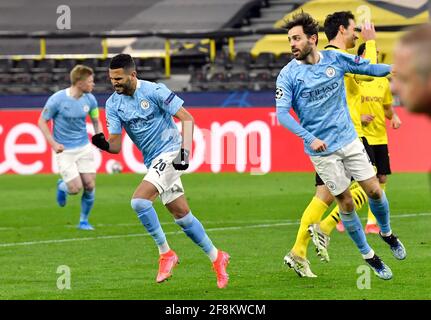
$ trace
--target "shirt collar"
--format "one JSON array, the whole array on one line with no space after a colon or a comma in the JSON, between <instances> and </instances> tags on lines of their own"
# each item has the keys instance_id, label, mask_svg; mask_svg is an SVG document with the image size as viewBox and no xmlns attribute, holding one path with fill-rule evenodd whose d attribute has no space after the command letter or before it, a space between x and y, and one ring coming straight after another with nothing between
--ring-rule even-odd
<instances>
[{"instance_id":1,"label":"shirt collar","mask_svg":"<svg viewBox=\"0 0 431 320\"><path fill-rule=\"evenodd\" d=\"M323 55L319 50L318 53L320 57L320 59L318 63L316 64L319 64L323 59ZM296 61L298 65L305 64L303 61L299 60L294 59L296 60L294 61Z\"/></svg>"}]
</instances>

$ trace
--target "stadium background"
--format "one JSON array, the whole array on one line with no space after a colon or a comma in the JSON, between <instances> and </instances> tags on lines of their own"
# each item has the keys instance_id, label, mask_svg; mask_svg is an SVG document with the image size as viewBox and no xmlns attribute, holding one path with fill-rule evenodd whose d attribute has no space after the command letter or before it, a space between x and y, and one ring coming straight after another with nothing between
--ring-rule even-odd
<instances>
[{"instance_id":1,"label":"stadium background","mask_svg":"<svg viewBox=\"0 0 431 320\"><path fill-rule=\"evenodd\" d=\"M208 0L124 1L121 5L121 14L114 10L114 2L95 1L90 7L86 1L74 1L70 6L70 29L59 30L60 17L65 11L56 11L61 1L45 1L31 12L24 9L31 1L20 0L20 6L4 4L1 12L0 79L0 173L42 173L55 172L50 149L37 132L37 117L49 94L68 85L68 71L77 63L89 64L96 72L96 96L101 108L112 91L106 75L109 57L119 52L130 52L137 60L139 78L163 82L185 100L185 106L192 108L199 128L205 130L205 137L199 130L195 136L206 141L196 145L196 157L189 171L248 171L253 167L265 173L271 171L312 171L311 164L303 153L301 142L279 126L274 117L274 93L275 79L279 71L291 58L285 32L279 35L282 21L298 10L309 12L322 24L327 13L339 10L351 10L356 16L358 24L369 17L375 22L378 33L377 41L382 62L391 63L393 43L406 26L422 23L428 20L427 1L411 1L407 4L401 1L278 1L255 0L217 1ZM391 160L395 172L424 172L429 169L427 159L431 158L431 150L420 147L427 144L425 132L430 132L430 124L425 119L405 113L401 106L395 106L404 123L402 131L389 130ZM144 172L139 154L135 148L133 158L114 157L104 154L101 160L100 172L106 171L106 162L113 158L121 162L127 172ZM252 131L257 135L257 151L242 147L244 140ZM326 42L325 35L321 32L319 45L322 49ZM248 164L234 167L238 157ZM223 162L222 166L211 167L210 162ZM220 124L219 133L212 130L214 124ZM196 20L196 12L206 13ZM126 37L138 33L143 37ZM213 144L223 150L214 150ZM166 51L167 42L170 50Z\"/></svg>"},{"instance_id":2,"label":"stadium background","mask_svg":"<svg viewBox=\"0 0 431 320\"><path fill-rule=\"evenodd\" d=\"M279 71L291 58L285 32L279 29L282 21L298 10L309 12L322 23L326 15L334 11L351 10L360 22L370 16L377 29L377 44L382 62L391 64L393 44L406 27L429 21L429 4L425 1L370 1L318 0L313 1L257 0L156 0L94 1L77 0L70 3L71 29L58 29L58 20L65 11L56 11L63 1L47 0L35 6L28 0L1 3L0 23L0 182L3 194L3 228L18 228L18 233L3 233L2 244L33 240L20 236L19 228L29 228L34 221L16 218L7 197L7 189L16 190L9 199L24 199L28 194L19 193L19 179L15 174L57 173L51 151L37 127L37 117L50 94L69 85L68 71L78 62L92 67L96 73L95 94L102 110L101 118L105 127L103 107L112 90L106 74L109 58L122 51L135 56L139 78L165 83L181 97L196 119L195 146L190 172L226 172L275 173L267 180L274 184L281 179L288 179L305 190L291 207L292 215L288 218L297 219L312 192L311 164L303 152L302 142L277 123L275 117L274 98L275 80ZM396 98L395 109L403 123L400 130L388 130L392 167L399 187L387 191L400 202L403 197L420 199L422 206L416 207L408 200L395 213L429 214L430 204L426 175L430 167L431 151L429 138L431 125L427 118L407 113ZM100 173L106 172L110 158L123 163L125 172L146 172L139 152L126 140L123 153L117 156L97 152ZM191 193L205 189L200 185L225 177L202 174L195 177L198 187L191 182ZM238 183L238 188L255 183L242 175L228 176L227 183ZM48 190L56 179L48 175L27 182L40 184L40 188ZM16 294L0 291L2 298L35 298L31 293ZM99 192L108 186L115 189L116 183L101 177L99 181ZM254 295L252 289L248 297L283 298L280 294ZM278 176L275 172L310 172L306 174ZM131 191L137 180L126 175L119 180L134 179L132 184L123 183ZM60 225L65 223L52 213L47 219ZM46 235L34 234L45 240L59 235L53 232ZM325 35L320 33L319 48L326 44ZM407 188L410 184L419 187L410 193L399 186ZM213 293L209 298L236 298L233 294L220 297ZM185 297L201 299L198 292ZM429 266L429 253L423 263L424 268ZM128 193L120 200L128 206ZM413 222L404 226L411 231L415 228ZM45 292L40 297L59 297ZM223 183L215 182L216 187L223 188ZM20 212L30 209L24 204ZM420 289L415 297L422 298ZM420 173L411 176L400 173ZM67 224L74 220L70 214ZM287 219L276 214L274 218ZM166 295L172 299L178 296Z\"/></svg>"}]
</instances>

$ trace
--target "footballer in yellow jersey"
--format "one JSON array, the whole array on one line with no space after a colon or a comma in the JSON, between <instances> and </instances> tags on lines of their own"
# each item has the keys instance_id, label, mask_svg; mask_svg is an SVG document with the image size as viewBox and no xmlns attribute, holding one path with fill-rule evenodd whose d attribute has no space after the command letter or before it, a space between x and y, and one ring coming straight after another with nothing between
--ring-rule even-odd
<instances>
[{"instance_id":1,"label":"footballer in yellow jersey","mask_svg":"<svg viewBox=\"0 0 431 320\"><path fill-rule=\"evenodd\" d=\"M390 120L392 129L397 129L401 126L401 121L395 112L392 106L393 99L388 78L374 78L374 81L365 81L360 83L362 88L361 93L361 114L362 130L369 145L369 155L375 164L380 185L384 191L387 180L387 175L391 174L388 146L388 141L386 127L386 119ZM367 225L365 229L366 233L378 233L379 231L375 218L369 209ZM369 49L363 44L358 47L358 55L364 57L366 53Z\"/></svg>"}]
</instances>

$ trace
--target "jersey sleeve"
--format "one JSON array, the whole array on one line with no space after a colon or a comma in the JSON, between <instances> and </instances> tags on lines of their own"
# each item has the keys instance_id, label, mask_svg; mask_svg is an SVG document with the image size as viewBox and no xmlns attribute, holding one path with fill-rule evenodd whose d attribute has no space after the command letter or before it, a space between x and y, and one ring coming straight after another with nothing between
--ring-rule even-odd
<instances>
[{"instance_id":1,"label":"jersey sleeve","mask_svg":"<svg viewBox=\"0 0 431 320\"><path fill-rule=\"evenodd\" d=\"M99 118L99 114L98 103L94 95L90 94L89 93L90 107L89 114L91 118L95 119Z\"/></svg>"},{"instance_id":2,"label":"jersey sleeve","mask_svg":"<svg viewBox=\"0 0 431 320\"><path fill-rule=\"evenodd\" d=\"M366 48L365 53L365 59L371 60L370 61L370 63L375 64L377 63L377 52L375 40L367 40L365 44ZM345 76L349 76L353 77L356 81L365 81L369 82L374 80L374 77L360 74L352 74L346 73Z\"/></svg>"},{"instance_id":3,"label":"jersey sleeve","mask_svg":"<svg viewBox=\"0 0 431 320\"><path fill-rule=\"evenodd\" d=\"M371 60L370 61L370 63L375 64L377 63L377 53L376 44L375 40L369 40L365 42L365 59Z\"/></svg>"},{"instance_id":4,"label":"jersey sleeve","mask_svg":"<svg viewBox=\"0 0 431 320\"><path fill-rule=\"evenodd\" d=\"M282 73L280 73L277 79L276 84L276 112L277 118L282 125L290 131L304 140L307 145L311 144L316 138L296 121L290 113L290 110L292 106L293 98L293 89L292 82L289 76Z\"/></svg>"},{"instance_id":5,"label":"jersey sleeve","mask_svg":"<svg viewBox=\"0 0 431 320\"><path fill-rule=\"evenodd\" d=\"M46 121L53 119L57 113L58 111L58 100L55 95L53 95L49 97L43 109L42 114L43 119L48 120Z\"/></svg>"},{"instance_id":6,"label":"jersey sleeve","mask_svg":"<svg viewBox=\"0 0 431 320\"><path fill-rule=\"evenodd\" d=\"M113 101L108 100L106 103L105 112L106 110L106 119L108 131L110 135L120 135L122 132L122 127L121 120L118 115L117 110L112 102Z\"/></svg>"},{"instance_id":7,"label":"jersey sleeve","mask_svg":"<svg viewBox=\"0 0 431 320\"><path fill-rule=\"evenodd\" d=\"M160 83L156 85L154 93L156 99L160 108L172 115L175 115L182 106L184 102L181 98L178 97L175 93L168 89L165 85Z\"/></svg>"},{"instance_id":8,"label":"jersey sleeve","mask_svg":"<svg viewBox=\"0 0 431 320\"><path fill-rule=\"evenodd\" d=\"M388 80L386 80L385 87L385 92L383 100L383 105L392 105L393 103L393 96L391 91L390 84Z\"/></svg>"},{"instance_id":9,"label":"jersey sleeve","mask_svg":"<svg viewBox=\"0 0 431 320\"><path fill-rule=\"evenodd\" d=\"M362 74L377 77L383 77L387 75L391 72L391 66L386 64L370 64L370 60L361 58L360 56L354 56L354 55L336 52L337 61L340 66L345 72L345 73Z\"/></svg>"}]
</instances>

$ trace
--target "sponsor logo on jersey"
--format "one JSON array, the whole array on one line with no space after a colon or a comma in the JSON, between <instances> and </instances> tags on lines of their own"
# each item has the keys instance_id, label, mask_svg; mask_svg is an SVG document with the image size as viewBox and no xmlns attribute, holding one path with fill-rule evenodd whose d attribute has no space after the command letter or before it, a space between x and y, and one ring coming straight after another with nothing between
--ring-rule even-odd
<instances>
[{"instance_id":1,"label":"sponsor logo on jersey","mask_svg":"<svg viewBox=\"0 0 431 320\"><path fill-rule=\"evenodd\" d=\"M361 96L361 103L368 102L376 102L380 104L383 104L383 97L373 96Z\"/></svg>"},{"instance_id":2,"label":"sponsor logo on jersey","mask_svg":"<svg viewBox=\"0 0 431 320\"><path fill-rule=\"evenodd\" d=\"M321 95L325 95L336 89L339 86L337 82L335 82L333 83L310 91L306 91L302 92L300 96L303 98L312 98L314 101L315 99L319 100L324 97Z\"/></svg>"},{"instance_id":3,"label":"sponsor logo on jersey","mask_svg":"<svg viewBox=\"0 0 431 320\"><path fill-rule=\"evenodd\" d=\"M150 121L154 119L154 114L148 114L150 115L140 118L134 118L127 121L126 120L126 125L132 129L133 130L138 130L142 128L143 126L148 125Z\"/></svg>"}]
</instances>

